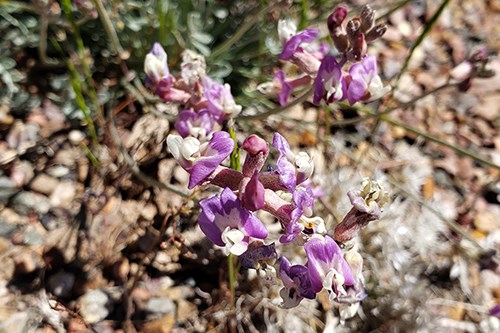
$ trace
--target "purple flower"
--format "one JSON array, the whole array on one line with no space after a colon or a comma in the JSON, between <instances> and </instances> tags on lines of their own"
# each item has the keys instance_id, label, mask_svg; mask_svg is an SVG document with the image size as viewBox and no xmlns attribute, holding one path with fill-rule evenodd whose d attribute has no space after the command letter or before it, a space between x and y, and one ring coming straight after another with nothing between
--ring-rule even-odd
<instances>
[{"instance_id":1,"label":"purple flower","mask_svg":"<svg viewBox=\"0 0 500 333\"><path fill-rule=\"evenodd\" d=\"M318 105L323 98L327 104L331 103L335 101L340 101L344 99L346 95L346 85L341 68L342 66L337 62L333 56L329 55L324 57L319 68L317 76L314 82L314 93L313 104Z\"/></svg>"},{"instance_id":2,"label":"purple flower","mask_svg":"<svg viewBox=\"0 0 500 333\"><path fill-rule=\"evenodd\" d=\"M242 107L236 104L233 97L231 93L231 89L229 84L222 85L218 83L207 77L204 77L203 82L203 94L206 99L208 103L208 109L212 114L214 118L218 123L222 123L222 122L226 117L236 115L241 111Z\"/></svg>"},{"instance_id":3,"label":"purple flower","mask_svg":"<svg viewBox=\"0 0 500 333\"><path fill-rule=\"evenodd\" d=\"M262 222L249 211L243 208L240 201L230 188L225 188L219 196L214 196L200 201L201 211L198 222L201 229L206 236L215 244L219 246L225 247L226 253L231 253L235 255L241 255L247 250L249 243L252 238L261 239L265 239L268 233Z\"/></svg>"},{"instance_id":4,"label":"purple flower","mask_svg":"<svg viewBox=\"0 0 500 333\"><path fill-rule=\"evenodd\" d=\"M359 101L364 101L368 102L380 98L390 90L389 86L384 87L377 70L377 64L375 56L366 56L360 63L356 63L351 66L349 73L351 79L347 89L347 99L351 105Z\"/></svg>"},{"instance_id":5,"label":"purple flower","mask_svg":"<svg viewBox=\"0 0 500 333\"><path fill-rule=\"evenodd\" d=\"M167 63L167 54L159 43L154 43L154 44L150 52L145 57L144 69L146 73L147 77L153 86L157 86L161 80L167 79L171 77L169 71Z\"/></svg>"},{"instance_id":6,"label":"purple flower","mask_svg":"<svg viewBox=\"0 0 500 333\"><path fill-rule=\"evenodd\" d=\"M308 260L307 264L311 281L312 291L319 292L323 287L330 293L330 300L334 300L341 296L348 295L344 287L354 285L355 281L353 275L349 266L343 257L340 249L336 242L328 236L325 237L317 236L308 241L304 247Z\"/></svg>"},{"instance_id":7,"label":"purple flower","mask_svg":"<svg viewBox=\"0 0 500 333\"><path fill-rule=\"evenodd\" d=\"M191 109L187 109L180 112L175 123L175 128L179 133L183 137L192 136L202 138L202 139L209 135L213 129L214 125L214 121L209 111L205 109L195 112Z\"/></svg>"},{"instance_id":8,"label":"purple flower","mask_svg":"<svg viewBox=\"0 0 500 333\"><path fill-rule=\"evenodd\" d=\"M251 268L256 269L261 269L265 270L273 266L277 258L277 255L274 242L268 245L263 244L261 240L251 242L248 247L248 248L243 254L238 257L242 267L249 269Z\"/></svg>"},{"instance_id":9,"label":"purple flower","mask_svg":"<svg viewBox=\"0 0 500 333\"><path fill-rule=\"evenodd\" d=\"M312 191L308 188L297 188L293 193L293 199L295 206L291 214L291 219L289 223L285 225L285 232L280 238L280 243L288 243L294 240L298 235L301 232L305 229L305 226L301 223L299 221L303 215L307 217L312 216L312 211L314 203L314 199ZM312 225L308 225L309 229L314 229L314 224L315 223L311 222ZM311 230L312 233L316 230Z\"/></svg>"},{"instance_id":10,"label":"purple flower","mask_svg":"<svg viewBox=\"0 0 500 333\"><path fill-rule=\"evenodd\" d=\"M297 306L303 298L311 299L315 299L315 292L312 291L311 286L311 281L309 276L308 267L301 265L294 265L292 266L286 257L281 257L279 271L280 277L285 287L279 292L283 300L283 308L292 308Z\"/></svg>"},{"instance_id":11,"label":"purple flower","mask_svg":"<svg viewBox=\"0 0 500 333\"><path fill-rule=\"evenodd\" d=\"M284 60L290 60L297 53L303 51L300 44L306 43L310 43L314 41L317 37L319 32L317 29L307 29L302 31L291 37L287 40L285 44L282 52L279 57L279 59Z\"/></svg>"},{"instance_id":12,"label":"purple flower","mask_svg":"<svg viewBox=\"0 0 500 333\"><path fill-rule=\"evenodd\" d=\"M227 132L222 131L214 132L211 141L201 144L199 140L193 137L188 137L184 139L180 136L171 134L167 138L167 142L168 148L173 156L184 169L190 173L188 188L191 189L202 182L219 166L221 162L229 156L234 147L234 141Z\"/></svg>"},{"instance_id":13,"label":"purple flower","mask_svg":"<svg viewBox=\"0 0 500 333\"><path fill-rule=\"evenodd\" d=\"M290 192L294 192L297 185L303 182L311 176L314 169L314 166L312 160L306 152L300 152L296 155L292 152L288 143L285 138L278 133L275 132L272 145L278 150L280 155L277 162L277 169L282 183Z\"/></svg>"},{"instance_id":14,"label":"purple flower","mask_svg":"<svg viewBox=\"0 0 500 333\"><path fill-rule=\"evenodd\" d=\"M292 93L292 86L288 83L285 80L285 73L281 69L276 72L274 76L273 81L278 89L278 100L280 105L282 106L287 104L290 97Z\"/></svg>"}]
</instances>

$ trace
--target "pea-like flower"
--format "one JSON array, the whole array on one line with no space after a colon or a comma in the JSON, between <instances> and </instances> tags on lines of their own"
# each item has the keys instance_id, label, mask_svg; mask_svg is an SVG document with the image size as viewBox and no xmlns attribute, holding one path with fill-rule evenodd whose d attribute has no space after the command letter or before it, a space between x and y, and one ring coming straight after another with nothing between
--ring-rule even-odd
<instances>
[{"instance_id":1,"label":"pea-like flower","mask_svg":"<svg viewBox=\"0 0 500 333\"><path fill-rule=\"evenodd\" d=\"M302 265L292 265L286 257L281 257L279 271L280 277L283 283L284 287L280 292L283 302L282 306L285 308L292 308L297 306L304 298L311 299L315 299L315 293L312 289L308 268Z\"/></svg>"},{"instance_id":2,"label":"pea-like flower","mask_svg":"<svg viewBox=\"0 0 500 333\"><path fill-rule=\"evenodd\" d=\"M208 109L212 114L214 118L218 123L222 123L225 118L236 115L240 113L242 108L241 105L236 104L233 97L231 93L231 88L229 84L222 85L207 77L203 78L203 95L206 99L208 103Z\"/></svg>"},{"instance_id":3,"label":"pea-like flower","mask_svg":"<svg viewBox=\"0 0 500 333\"><path fill-rule=\"evenodd\" d=\"M291 150L289 145L285 138L278 133L274 133L272 146L279 151L279 157L277 163L277 170L282 183L289 191L293 193L298 185L307 180L312 174L314 170L314 166L313 161L307 153L301 152L295 155Z\"/></svg>"},{"instance_id":4,"label":"pea-like flower","mask_svg":"<svg viewBox=\"0 0 500 333\"><path fill-rule=\"evenodd\" d=\"M196 112L191 109L187 109L180 112L175 123L175 128L179 133L183 137L191 136L203 139L209 135L212 131L214 126L214 120L211 116L210 112L205 109Z\"/></svg>"},{"instance_id":5,"label":"pea-like flower","mask_svg":"<svg viewBox=\"0 0 500 333\"><path fill-rule=\"evenodd\" d=\"M231 253L238 256L244 253L247 249L249 244L252 239L265 239L268 234L267 230L260 220L249 211L243 207L240 201L230 188L225 188L219 196L214 196L200 201L201 211L198 222L201 229L208 238L215 244L219 246L224 247L227 254Z\"/></svg>"},{"instance_id":6,"label":"pea-like flower","mask_svg":"<svg viewBox=\"0 0 500 333\"><path fill-rule=\"evenodd\" d=\"M354 286L355 280L349 266L343 257L340 249L336 242L328 236L315 236L308 241L304 247L308 261L307 265L311 281L312 291L317 292L324 288L329 292L329 297L330 301L335 301L338 297L347 295L346 286Z\"/></svg>"},{"instance_id":7,"label":"pea-like flower","mask_svg":"<svg viewBox=\"0 0 500 333\"><path fill-rule=\"evenodd\" d=\"M391 90L390 86L384 86L380 77L378 74L376 57L371 55L366 57L359 63L353 64L349 70L350 80L347 90L347 99L351 105L359 101L368 102L381 98L381 97Z\"/></svg>"},{"instance_id":8,"label":"pea-like flower","mask_svg":"<svg viewBox=\"0 0 500 333\"><path fill-rule=\"evenodd\" d=\"M346 95L346 88L347 88L344 76L342 72L342 67L332 55L326 55L319 68L317 76L314 82L314 91L313 104L318 105L323 98L327 104L345 99Z\"/></svg>"},{"instance_id":9,"label":"pea-like flower","mask_svg":"<svg viewBox=\"0 0 500 333\"><path fill-rule=\"evenodd\" d=\"M181 136L172 134L167 137L167 142L168 148L173 156L184 169L190 173L188 188L191 189L205 180L220 164L225 159L230 155L234 147L234 141L227 132L219 131L214 133L209 142L202 143L197 139L193 137L182 138Z\"/></svg>"},{"instance_id":10,"label":"pea-like flower","mask_svg":"<svg viewBox=\"0 0 500 333\"><path fill-rule=\"evenodd\" d=\"M153 86L156 86L162 80L169 79L173 79L170 75L167 63L167 54L159 43L154 43L152 48L150 52L146 55L144 65L144 70L148 78Z\"/></svg>"}]
</instances>

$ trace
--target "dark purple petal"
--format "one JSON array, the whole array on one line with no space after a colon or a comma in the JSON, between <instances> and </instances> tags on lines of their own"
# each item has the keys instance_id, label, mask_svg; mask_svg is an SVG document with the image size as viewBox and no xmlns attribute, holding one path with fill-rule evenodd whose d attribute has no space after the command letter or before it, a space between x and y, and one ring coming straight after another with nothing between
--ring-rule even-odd
<instances>
[{"instance_id":1,"label":"dark purple petal","mask_svg":"<svg viewBox=\"0 0 500 333\"><path fill-rule=\"evenodd\" d=\"M244 141L241 148L246 151L250 154L252 155L256 155L260 153L267 153L269 149L267 142L258 136L254 134L248 136Z\"/></svg>"},{"instance_id":2,"label":"dark purple petal","mask_svg":"<svg viewBox=\"0 0 500 333\"><path fill-rule=\"evenodd\" d=\"M245 208L251 211L256 211L264 207L264 202L265 190L263 184L259 180L259 173L255 172L243 190L242 203Z\"/></svg>"},{"instance_id":3,"label":"dark purple petal","mask_svg":"<svg viewBox=\"0 0 500 333\"><path fill-rule=\"evenodd\" d=\"M346 87L345 80L343 76L341 66L332 55L326 55L322 61L318 71L317 77L315 78L314 85L314 93L313 102L316 106L324 98L327 103L331 103L334 101L340 101L344 99L346 94ZM340 84L342 91L340 92L336 91L332 92L329 91L330 87L325 86L331 83L332 86L336 87ZM332 95L328 97L329 92Z\"/></svg>"},{"instance_id":4,"label":"dark purple petal","mask_svg":"<svg viewBox=\"0 0 500 333\"><path fill-rule=\"evenodd\" d=\"M263 244L257 247L253 247L253 244L261 241L257 241L249 244L249 248L243 254L238 257L242 267L249 269L250 268L258 268L263 265L267 265L272 264L276 261L277 255L274 242L268 245Z\"/></svg>"},{"instance_id":5,"label":"dark purple petal","mask_svg":"<svg viewBox=\"0 0 500 333\"><path fill-rule=\"evenodd\" d=\"M307 29L300 32L294 36L293 36L287 41L281 54L279 58L282 60L287 60L291 59L298 50L301 44L305 43L309 43L313 41L317 38L319 31L316 29Z\"/></svg>"}]
</instances>

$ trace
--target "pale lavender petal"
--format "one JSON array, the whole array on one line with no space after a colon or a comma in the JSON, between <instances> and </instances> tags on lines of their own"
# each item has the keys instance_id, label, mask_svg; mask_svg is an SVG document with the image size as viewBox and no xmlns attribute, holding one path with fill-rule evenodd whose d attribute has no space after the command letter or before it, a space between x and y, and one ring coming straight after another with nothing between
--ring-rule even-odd
<instances>
[{"instance_id":1,"label":"pale lavender petal","mask_svg":"<svg viewBox=\"0 0 500 333\"><path fill-rule=\"evenodd\" d=\"M313 41L317 38L319 31L316 29L306 29L293 36L287 41L281 54L279 58L282 60L288 60L292 58L294 54L298 51L301 44L305 43L309 43Z\"/></svg>"},{"instance_id":2,"label":"pale lavender petal","mask_svg":"<svg viewBox=\"0 0 500 333\"><path fill-rule=\"evenodd\" d=\"M190 135L190 123L191 123L197 118L197 114L192 109L188 109L180 112L175 123L175 128L179 133L184 138Z\"/></svg>"},{"instance_id":3,"label":"pale lavender petal","mask_svg":"<svg viewBox=\"0 0 500 333\"><path fill-rule=\"evenodd\" d=\"M240 215L242 219L242 227L250 237L261 239L265 239L268 235L268 231L260 220L249 211L242 208Z\"/></svg>"},{"instance_id":4,"label":"pale lavender petal","mask_svg":"<svg viewBox=\"0 0 500 333\"><path fill-rule=\"evenodd\" d=\"M282 136L279 133L275 132L273 138L273 144L272 142L273 147L277 149L280 153L280 156L285 156L289 155L290 147L286 139Z\"/></svg>"},{"instance_id":5,"label":"pale lavender petal","mask_svg":"<svg viewBox=\"0 0 500 333\"><path fill-rule=\"evenodd\" d=\"M274 79L278 81L281 88L278 94L278 100L281 106L283 106L287 104L292 92L292 86L288 83L286 82L285 78L285 74L281 69L276 72Z\"/></svg>"},{"instance_id":6,"label":"pale lavender petal","mask_svg":"<svg viewBox=\"0 0 500 333\"><path fill-rule=\"evenodd\" d=\"M285 157L283 157L278 159L277 164L277 169L281 183L291 192L295 191L296 185L296 179L295 168L292 163L288 161Z\"/></svg>"},{"instance_id":7,"label":"pale lavender petal","mask_svg":"<svg viewBox=\"0 0 500 333\"><path fill-rule=\"evenodd\" d=\"M221 238L221 231L215 222L216 215L221 215L222 208L221 204L220 199L217 195L200 201L201 211L200 215L198 219L198 223L203 233L215 244L220 246L224 246L224 243Z\"/></svg>"},{"instance_id":8,"label":"pale lavender petal","mask_svg":"<svg viewBox=\"0 0 500 333\"><path fill-rule=\"evenodd\" d=\"M227 132L220 131L214 133L212 138L209 143L207 148L202 157L198 158L194 163L190 173L190 177L188 186L189 190L193 188L199 184L211 174L220 164L225 159L230 155L234 147L234 142Z\"/></svg>"},{"instance_id":9,"label":"pale lavender petal","mask_svg":"<svg viewBox=\"0 0 500 333\"><path fill-rule=\"evenodd\" d=\"M339 260L343 260L340 249L333 239L327 236L323 239L317 238L310 239L304 246L305 251L308 259L308 267L313 291L318 292L323 288L323 280L331 267L333 269L334 257L338 255ZM350 277L352 280L352 272ZM342 269L345 267L342 264Z\"/></svg>"}]
</instances>

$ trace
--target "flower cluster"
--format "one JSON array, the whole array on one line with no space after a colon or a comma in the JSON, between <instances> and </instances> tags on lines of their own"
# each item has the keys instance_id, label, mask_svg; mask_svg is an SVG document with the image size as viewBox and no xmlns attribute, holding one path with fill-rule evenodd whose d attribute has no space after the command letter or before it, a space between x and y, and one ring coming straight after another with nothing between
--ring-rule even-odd
<instances>
[{"instance_id":1,"label":"flower cluster","mask_svg":"<svg viewBox=\"0 0 500 333\"><path fill-rule=\"evenodd\" d=\"M278 94L278 100L281 106L287 104L294 88L314 82L314 95L313 102L318 106L322 99L328 104L338 101L346 100L352 105L358 102L370 102L380 98L390 91L390 86L384 86L378 73L376 56L366 54L368 43L380 38L386 31L386 24L375 25L375 12L366 4L359 15L345 23L348 13L346 8L341 6L335 9L328 19L327 23L330 36L338 53L337 57L329 53L329 45L317 43L319 31L315 29L307 29L300 32L296 32L296 26L290 21L280 21L278 25L278 34L283 47L280 59L291 62L304 72L302 76L288 80L282 70L277 71L271 84L260 85L260 91L265 92L274 92Z\"/></svg>"},{"instance_id":2,"label":"flower cluster","mask_svg":"<svg viewBox=\"0 0 500 333\"><path fill-rule=\"evenodd\" d=\"M307 181L312 175L314 168L313 159L305 152L294 153L285 138L278 133L274 134L272 145L278 156L275 166L269 171L264 168L270 149L268 143L256 135L249 135L240 147L247 153L241 171L231 169L220 164L230 155L235 143L225 131L214 132L210 141L201 145L194 137L182 138L176 135L169 135L167 139L168 147L173 156L190 175L188 188L205 183L224 188L220 194L200 201L201 211L198 221L202 231L213 243L223 248L225 253L239 256L241 265L246 268L270 269L279 258L279 276L284 286L280 294L283 299L283 306L287 308L297 306L304 298L314 299L317 293L324 289L329 293L330 300L345 303L357 303L365 297L361 272L362 258L355 250L343 251L338 244L349 241L369 222L380 217L381 207L387 200L387 195L378 183L365 178L362 190L348 192L353 208L335 229L332 237L328 235L323 219L313 214L315 196ZM268 230L256 213L261 210L272 214L282 226L278 246L273 242L268 241ZM286 244L294 244L304 255L305 264L292 264L288 258L277 253Z\"/></svg>"},{"instance_id":3,"label":"flower cluster","mask_svg":"<svg viewBox=\"0 0 500 333\"><path fill-rule=\"evenodd\" d=\"M317 193L312 190L309 180L314 170L313 158L305 152L294 152L285 138L275 132L271 145L278 159L265 168L271 147L265 140L256 135L247 136L240 147L246 154L241 171L224 166L224 162L235 149L235 142L227 132L217 129L227 119L240 112L242 108L234 102L229 85L219 84L206 75L206 65L203 57L189 50L184 52L179 76L172 75L168 67L166 53L157 42L145 59L147 83L162 100L182 107L174 127L179 134L170 134L167 138L168 149L183 169L189 173L188 188L209 184L222 187L222 193L200 201L199 227L206 236L227 254L237 255L243 268L278 272L284 288L280 292L285 308L295 307L304 299L314 299L319 291L326 290L331 301L356 305L365 297L362 273L362 258L350 241L371 221L380 218L382 205L387 201L387 195L377 182L365 179L361 190L348 192L353 208L329 235L322 218L314 215L313 210ZM340 61L328 53L329 45L317 43L318 29L308 29L298 32L296 26L288 21L280 21L277 26L283 49L279 59L293 63L305 73L293 79L287 79L284 71L278 70L271 84L260 86L262 90L278 94L280 104L286 105L294 88L314 82L314 103L318 104L323 99L328 103L345 100L352 104L361 101L366 102L380 97L387 91L378 75L375 57L366 55L366 43L381 36L384 31L383 26L374 26L374 12L366 5L360 15L343 26L347 13L345 8L339 6L329 17L328 26L332 39L341 56ZM279 238L269 234L267 227L260 219L260 211L270 213L281 226ZM298 257L285 257L286 248L293 248ZM348 62L352 62L348 74L342 68Z\"/></svg>"},{"instance_id":4,"label":"flower cluster","mask_svg":"<svg viewBox=\"0 0 500 333\"><path fill-rule=\"evenodd\" d=\"M183 51L180 75L175 76L170 73L167 61L167 54L160 44L155 43L150 52L146 55L144 67L147 77L147 84L154 89L155 93L165 101L179 106L182 110L178 115L175 128L183 138L190 136L205 142L215 129L216 124L222 125L223 121L241 112L241 106L236 104L228 84L223 85L215 81L206 74L206 66L204 57L189 50Z\"/></svg>"}]
</instances>

